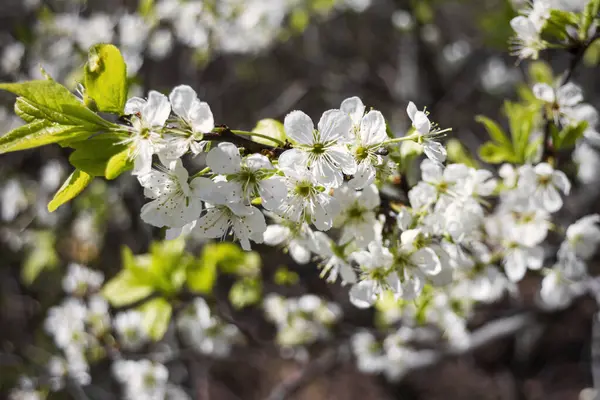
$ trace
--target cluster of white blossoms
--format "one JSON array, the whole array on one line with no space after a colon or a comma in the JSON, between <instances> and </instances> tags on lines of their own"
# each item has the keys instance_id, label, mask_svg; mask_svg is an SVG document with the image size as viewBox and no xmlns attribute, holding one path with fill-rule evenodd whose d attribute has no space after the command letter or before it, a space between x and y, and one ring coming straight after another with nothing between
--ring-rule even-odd
<instances>
[{"instance_id":1,"label":"cluster of white blossoms","mask_svg":"<svg viewBox=\"0 0 600 400\"><path fill-rule=\"evenodd\" d=\"M306 6L307 12L311 12L311 5L302 0L281 0L265 2L261 0L231 0L208 3L202 1L162 0L151 2L148 9L131 10L124 7L116 7L87 15L82 12L81 2L77 0L67 0L50 12L42 1L31 7L45 18L37 18L27 43L19 41L3 44L3 49L0 53L0 72L17 76L23 70L32 77L39 76L39 65L43 65L48 74L59 80L72 79L73 66L80 65L88 48L97 43L117 43L127 63L129 76L136 76L145 62L162 60L171 55L175 48L187 48L201 58L210 57L210 53L255 53L266 49L285 31L288 17L297 7ZM335 0L328 9L322 8L313 11L323 16L339 10L350 9L360 13L368 7L370 0Z\"/></svg>"},{"instance_id":2,"label":"cluster of white blossoms","mask_svg":"<svg viewBox=\"0 0 600 400\"><path fill-rule=\"evenodd\" d=\"M125 109L131 116L130 139L134 172L150 201L141 209L141 219L155 226L167 228L167 238L193 233L193 237L208 239L232 236L248 251L252 242L284 247L299 264L319 259L323 277L350 285L350 299L357 307L369 307L388 293L405 300L417 300L426 286L442 288L456 281L477 282L460 290L469 292L474 301L494 300L523 278L527 270L541 270L544 263L543 243L552 224L551 216L563 206L562 196L570 193L571 184L564 173L547 163L527 164L515 168L506 163L500 170L501 186L490 171L459 164L445 164L446 150L437 139L445 132L430 121L428 114L410 103L406 110L413 127L408 135L396 139L388 136L384 117L379 111L366 109L359 97L348 98L336 109L325 111L316 125L307 114L295 110L286 116L283 125L287 141L275 154L250 152L241 145L227 141L236 135L224 136L216 129L210 106L199 100L191 87L179 85L167 96L151 91L147 99L131 98ZM427 157L421 164L421 180L407 192L410 203L385 214L380 187L394 172L391 156L397 143L411 141L419 145ZM534 88L537 97L551 104L559 123L589 122L589 136L595 135L594 109L583 103L579 89L573 85L561 86L556 93L549 87L538 84ZM180 158L187 153L194 155L204 154L206 168L191 177ZM488 199L499 196L499 203L490 211ZM152 168L154 154L161 163Z\"/></svg>"},{"instance_id":3,"label":"cluster of white blossoms","mask_svg":"<svg viewBox=\"0 0 600 400\"><path fill-rule=\"evenodd\" d=\"M544 50L548 45L541 37L541 32L550 16L550 12L553 7L550 0L536 0L528 4L521 10L524 15L520 15L512 19L510 23L516 35L513 39L512 44L512 50L515 55L522 59L530 58L531 59L537 59L540 51Z\"/></svg>"},{"instance_id":4,"label":"cluster of white blossoms","mask_svg":"<svg viewBox=\"0 0 600 400\"><path fill-rule=\"evenodd\" d=\"M212 312L205 300L201 298L196 298L190 306L179 317L177 321L177 326L185 343L190 346L196 351L202 354L216 358L222 358L229 355L234 345L242 340L239 330L235 325L226 323L220 318Z\"/></svg>"},{"instance_id":5,"label":"cluster of white blossoms","mask_svg":"<svg viewBox=\"0 0 600 400\"><path fill-rule=\"evenodd\" d=\"M340 320L342 316L341 308L335 303L328 302L313 294L309 294L296 298L288 298L275 294L270 294L265 297L263 305L267 319L275 324L277 328L276 342L284 348L291 348L301 346L307 346L321 340L325 340L330 337L330 332L334 324Z\"/></svg>"},{"instance_id":6,"label":"cluster of white blossoms","mask_svg":"<svg viewBox=\"0 0 600 400\"><path fill-rule=\"evenodd\" d=\"M358 369L363 373L372 374L383 373L387 379L394 381L403 377L405 373L418 366L427 363L431 358L433 353L429 350L418 350L414 348L414 343L424 338L423 332L419 330L406 327L402 327L380 340L372 333L368 331L360 331L353 335L351 341L352 349L356 359Z\"/></svg>"},{"instance_id":7,"label":"cluster of white blossoms","mask_svg":"<svg viewBox=\"0 0 600 400\"><path fill-rule=\"evenodd\" d=\"M190 398L184 390L168 381L169 376L169 372L166 366L160 363L145 359L139 360L117 360L112 365L112 370L114 378L122 385L122 398L128 400L164 400L169 399L186 400Z\"/></svg>"},{"instance_id":8,"label":"cluster of white blossoms","mask_svg":"<svg viewBox=\"0 0 600 400\"><path fill-rule=\"evenodd\" d=\"M71 264L63 280L63 287L66 293L72 295L63 300L61 304L53 307L48 311L44 326L46 331L53 339L62 356L53 356L48 363L48 373L50 377L52 390L61 390L65 384L65 379L71 379L81 385L87 385L92 381L89 372L89 361L103 352L102 338L111 331L111 323L108 302L96 292L105 280L102 274L77 264Z\"/></svg>"},{"instance_id":9,"label":"cluster of white blossoms","mask_svg":"<svg viewBox=\"0 0 600 400\"><path fill-rule=\"evenodd\" d=\"M537 0L525 1L513 0L514 6L520 14L512 19L510 23L515 33L511 43L513 54L517 56L521 59L537 59L540 51L544 50L551 47L550 43L543 40L541 36L546 24L551 17L552 10L580 13L583 12L590 0ZM571 26L567 26L567 32L568 36L575 37L577 36L576 30Z\"/></svg>"},{"instance_id":10,"label":"cluster of white blossoms","mask_svg":"<svg viewBox=\"0 0 600 400\"><path fill-rule=\"evenodd\" d=\"M276 163L263 154L242 153L236 144L221 141L206 152L206 169L190 178L180 158L188 152L196 155L207 150L208 144L203 138L214 129L214 120L210 107L198 99L193 89L188 86L177 86L168 97L154 91L149 93L148 99L132 98L126 104L125 111L132 116L129 128L131 148L130 156L134 162L133 174L137 175L146 196L152 200L141 209L141 218L151 225L168 228L167 237L172 238L193 231L198 238L222 238L231 232L245 250L250 250L251 242L262 243L265 238L272 243L277 242L272 229L268 233L265 217L253 200L260 199L261 208L284 220L288 235L281 235L280 242L301 239L303 250L296 251L297 257L304 261L309 250L318 252L313 239L304 240L312 235L310 225L323 232L332 228L335 220L345 228L344 242L357 237L357 245L364 246L374 239L373 210L378 204L378 191L372 184L377 173L386 173L385 145L398 141L387 136L385 120L380 112L372 110L365 113L365 107L357 97L345 100L339 109L328 110L322 116L316 128L309 116L300 111L294 111L287 115L284 122L285 133L294 145L281 153ZM423 144L425 153L438 162L445 161L445 150L435 139L439 132L429 121L426 113L420 111L411 103L409 113L415 127L415 133L399 140L416 140ZM161 164L152 170L152 156L157 154Z\"/></svg>"}]
</instances>

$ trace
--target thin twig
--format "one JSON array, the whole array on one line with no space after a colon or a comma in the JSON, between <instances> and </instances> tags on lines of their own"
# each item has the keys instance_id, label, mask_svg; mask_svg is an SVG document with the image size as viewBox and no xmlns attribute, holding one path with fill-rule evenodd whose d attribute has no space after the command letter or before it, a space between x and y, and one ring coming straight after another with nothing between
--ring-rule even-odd
<instances>
[{"instance_id":1,"label":"thin twig","mask_svg":"<svg viewBox=\"0 0 600 400\"><path fill-rule=\"evenodd\" d=\"M600 38L600 31L593 36L587 42L582 44L575 49L572 56L571 61L561 80L560 86L562 86L569 82L572 77L574 72L581 61L587 50L595 41Z\"/></svg>"},{"instance_id":2,"label":"thin twig","mask_svg":"<svg viewBox=\"0 0 600 400\"><path fill-rule=\"evenodd\" d=\"M347 345L343 344L329 349L322 356L307 364L301 372L292 379L283 381L271 391L266 400L284 400L297 392L317 378L322 376L336 366L341 361L341 354Z\"/></svg>"},{"instance_id":3,"label":"thin twig","mask_svg":"<svg viewBox=\"0 0 600 400\"><path fill-rule=\"evenodd\" d=\"M559 86L563 86L571 80L576 69L580 63L586 51L596 40L600 38L600 32L598 32L586 42L580 44L572 49L571 50L572 55L571 60L567 69L561 78ZM551 126L552 122L547 113L544 113L544 123L545 121L543 144L542 161L546 161L550 156L551 151L550 144Z\"/></svg>"}]
</instances>

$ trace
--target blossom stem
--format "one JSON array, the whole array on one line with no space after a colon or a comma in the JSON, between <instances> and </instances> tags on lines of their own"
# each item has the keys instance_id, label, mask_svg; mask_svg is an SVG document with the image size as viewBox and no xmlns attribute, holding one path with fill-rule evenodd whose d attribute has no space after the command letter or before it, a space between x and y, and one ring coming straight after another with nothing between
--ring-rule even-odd
<instances>
[{"instance_id":1,"label":"blossom stem","mask_svg":"<svg viewBox=\"0 0 600 400\"><path fill-rule=\"evenodd\" d=\"M200 177L206 174L211 171L210 167L207 167L205 168L191 176L190 179L194 179L195 178Z\"/></svg>"},{"instance_id":2,"label":"blossom stem","mask_svg":"<svg viewBox=\"0 0 600 400\"><path fill-rule=\"evenodd\" d=\"M388 140L383 143L384 145L397 143L409 140L415 141L419 138L420 134L419 133L415 133L408 136L401 137L390 139Z\"/></svg>"}]
</instances>

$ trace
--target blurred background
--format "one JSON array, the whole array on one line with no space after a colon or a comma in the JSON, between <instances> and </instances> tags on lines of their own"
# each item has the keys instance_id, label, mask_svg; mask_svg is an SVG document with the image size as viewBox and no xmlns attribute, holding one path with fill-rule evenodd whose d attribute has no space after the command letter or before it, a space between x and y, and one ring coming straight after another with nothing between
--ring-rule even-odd
<instances>
[{"instance_id":1,"label":"blurred background","mask_svg":"<svg viewBox=\"0 0 600 400\"><path fill-rule=\"evenodd\" d=\"M488 136L473 118L480 113L503 122L500 111L504 99L516 99L519 87L529 81L528 62L519 64L509 55L510 19L516 15L514 2L506 0L149 0L0 0L0 82L41 78L40 66L55 79L76 90L89 46L100 41L117 44L126 57L130 79L130 95L144 96L151 89L167 93L178 84L190 84L211 107L216 123L250 131L261 118L283 119L290 110L302 109L316 121L325 109L337 108L346 97L359 96L367 106L383 111L393 131L402 135L410 125L405 109L409 100L431 112L430 117L442 127L453 127L452 136L474 153ZM258 305L237 310L226 304L231 280L219 278L215 291L216 302L252 341L234 350L227 359L211 362L209 371L188 371L183 379L188 385L199 379L203 391L194 398L208 399L447 399L577 399L581 390L592 385L591 340L592 320L597 308L595 299L583 297L561 312L541 312L532 301L539 284L539 277L521 281L523 300L517 304L508 300L476 309L468 325L474 329L494 319L530 310L536 317L516 333L496 339L465 355L446 358L434 365L412 372L398 382L359 372L349 353L312 365L308 378L300 362L282 356L273 344L274 328L263 319ZM23 375L36 375L53 345L42 329L46 311L63 297L60 282L68 264L75 261L102 271L107 278L120 271L120 247L127 244L135 254L147 252L150 242L161 234L138 219L143 200L142 189L128 173L109 183L98 178L75 202L49 214L45 206L71 171L68 161L69 150L52 146L2 155L0 163L0 397L4 397ZM339 303L344 312L344 324L329 343L348 330L373 325L373 312L354 309L347 300L347 289L325 283L314 264L300 266L276 249L264 246L255 249L262 257L263 290L297 296L310 292ZM572 219L600 210L598 185L580 183L566 206L564 218ZM599 106L600 80L596 68L600 52L593 47L585 57L586 66L577 70L574 81L583 87L587 103ZM0 92L0 135L20 124L12 109L14 97ZM67 391L49 396L53 398L116 398L119 390L100 381L104 396L93 391L82 397ZM285 286L274 284L274 272L282 265L299 275L299 282ZM542 54L557 75L567 67L569 55L550 51ZM329 344L316 344L308 349L309 354L322 354ZM109 366L100 362L94 376L110 375ZM282 382L290 396L278 397Z\"/></svg>"}]
</instances>

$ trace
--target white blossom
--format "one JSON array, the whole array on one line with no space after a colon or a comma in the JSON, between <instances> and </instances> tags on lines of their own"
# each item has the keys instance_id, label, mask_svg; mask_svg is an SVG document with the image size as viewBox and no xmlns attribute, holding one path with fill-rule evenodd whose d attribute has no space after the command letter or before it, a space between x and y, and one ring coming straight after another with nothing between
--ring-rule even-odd
<instances>
[{"instance_id":1,"label":"white blossom","mask_svg":"<svg viewBox=\"0 0 600 400\"><path fill-rule=\"evenodd\" d=\"M148 334L143 328L143 317L142 313L136 310L128 310L117 314L114 319L114 327L118 337L119 342L126 350L139 350L148 340Z\"/></svg>"},{"instance_id":2,"label":"white blossom","mask_svg":"<svg viewBox=\"0 0 600 400\"><path fill-rule=\"evenodd\" d=\"M181 160L177 159L167 163L167 167L159 167L144 174L138 175L138 179L144 190L145 196L153 200L143 206L141 210L141 217L143 221L154 226L161 227L180 228L193 221L199 217L202 210L202 203L197 193L200 189L200 185L205 182L199 178L197 178L188 183L188 171L184 168Z\"/></svg>"},{"instance_id":3,"label":"white blossom","mask_svg":"<svg viewBox=\"0 0 600 400\"><path fill-rule=\"evenodd\" d=\"M277 212L280 216L293 222L306 222L313 223L317 229L324 231L330 229L333 224L333 218L337 215L339 208L337 201L318 185L317 181L313 175L304 170L288 168L281 168L285 176L285 180L287 187L287 197Z\"/></svg>"},{"instance_id":4,"label":"white blossom","mask_svg":"<svg viewBox=\"0 0 600 400\"><path fill-rule=\"evenodd\" d=\"M317 181L328 187L339 187L343 181L343 174L351 175L355 173L357 168L356 162L346 145L351 139L350 132L352 125L352 121L346 113L340 110L329 110L323 114L318 124L317 131L310 117L301 111L294 111L287 115L284 121L286 135L298 144L292 149L286 150L279 158L279 166L289 168L296 168L300 166L308 169Z\"/></svg>"},{"instance_id":5,"label":"white blossom","mask_svg":"<svg viewBox=\"0 0 600 400\"><path fill-rule=\"evenodd\" d=\"M187 136L182 134L172 135L165 141L164 148L160 151L166 158L171 159L181 158L188 150L197 155L202 151L206 143L202 141L203 133L210 133L214 128L214 118L211 110L208 104L199 100L197 94L190 86L185 85L181 85L174 88L169 95L169 99L173 112L190 132Z\"/></svg>"},{"instance_id":6,"label":"white blossom","mask_svg":"<svg viewBox=\"0 0 600 400\"><path fill-rule=\"evenodd\" d=\"M547 46L540 36L540 31L536 28L536 24L530 19L524 16L517 16L510 21L510 24L516 34L512 41L511 45L513 54L518 56L521 59L531 58L532 59L537 59L540 51L544 49Z\"/></svg>"},{"instance_id":7,"label":"white blossom","mask_svg":"<svg viewBox=\"0 0 600 400\"><path fill-rule=\"evenodd\" d=\"M124 398L128 400L159 400L165 398L169 373L167 369L164 365L150 361L150 360L143 359L138 361L130 360L118 360L113 363L112 370L114 377L120 382L123 387Z\"/></svg>"},{"instance_id":8,"label":"white blossom","mask_svg":"<svg viewBox=\"0 0 600 400\"><path fill-rule=\"evenodd\" d=\"M357 163L357 168L352 179L347 184L354 189L361 189L374 182L376 176L376 172L375 168L383 163L383 157L380 153L383 144L387 137L385 120L382 114L378 111L372 110L365 114L365 107L361 100L357 97L351 97L343 101L340 107L341 110L350 116L354 128L352 128L355 138L351 148Z\"/></svg>"},{"instance_id":9,"label":"white blossom","mask_svg":"<svg viewBox=\"0 0 600 400\"><path fill-rule=\"evenodd\" d=\"M547 163L540 163L535 166L525 165L520 168L519 173L518 189L530 196L534 204L552 213L557 211L562 207L563 203L560 192L568 196L570 191L571 185L564 172L555 169Z\"/></svg>"},{"instance_id":10,"label":"white blossom","mask_svg":"<svg viewBox=\"0 0 600 400\"><path fill-rule=\"evenodd\" d=\"M379 192L374 184L365 187L362 191L356 191L347 186L343 186L335 190L334 197L337 201L340 207L340 211L334 220L334 226L342 230L341 236L339 240L340 244L345 244L352 241L357 246L362 248L367 246L371 242L376 239L377 231L377 221L375 210L380 204Z\"/></svg>"},{"instance_id":11,"label":"white blossom","mask_svg":"<svg viewBox=\"0 0 600 400\"><path fill-rule=\"evenodd\" d=\"M289 254L296 263L301 264L306 264L310 261L311 255L311 251L314 250L314 244L313 233L310 227L307 223L288 223L286 220L279 218L279 223L268 225L263 235L264 243L270 246L277 246L281 245L288 250Z\"/></svg>"},{"instance_id":12,"label":"white blossom","mask_svg":"<svg viewBox=\"0 0 600 400\"><path fill-rule=\"evenodd\" d=\"M256 197L260 197L262 206L268 210L275 210L281 206L287 194L287 189L283 178L275 174L274 167L265 155L253 154L241 159L238 148L233 143L223 142L216 147L210 150L206 157L206 163L214 173L226 175L227 184L225 188L229 202L243 202L248 205Z\"/></svg>"},{"instance_id":13,"label":"white blossom","mask_svg":"<svg viewBox=\"0 0 600 400\"><path fill-rule=\"evenodd\" d=\"M67 274L64 277L62 283L63 289L66 293L82 295L99 290L104 280L104 276L102 272L92 270L86 267L76 263L71 263L68 268Z\"/></svg>"},{"instance_id":14,"label":"white blossom","mask_svg":"<svg viewBox=\"0 0 600 400\"><path fill-rule=\"evenodd\" d=\"M200 298L196 298L190 307L183 313L176 323L183 336L184 340L196 350L203 354L218 358L226 357L230 353L233 346L239 338L239 332L235 325L225 323L212 313L206 301Z\"/></svg>"},{"instance_id":15,"label":"white blossom","mask_svg":"<svg viewBox=\"0 0 600 400\"><path fill-rule=\"evenodd\" d=\"M425 155L433 162L442 163L446 160L447 154L446 150L441 143L437 142L438 131L429 119L428 114L424 111L419 111L414 103L410 102L407 108L407 113L412 123L413 127L419 135L419 143L422 144Z\"/></svg>"},{"instance_id":16,"label":"white blossom","mask_svg":"<svg viewBox=\"0 0 600 400\"><path fill-rule=\"evenodd\" d=\"M129 158L134 161L133 174L138 175L145 174L150 172L152 163L152 155L158 152L162 145L162 140L160 131L164 126L171 112L171 106L167 97L160 93L155 91L149 91L148 101L138 97L134 97L128 100L125 106L124 114L131 115L132 130L131 128L131 137L123 143L131 143Z\"/></svg>"}]
</instances>

